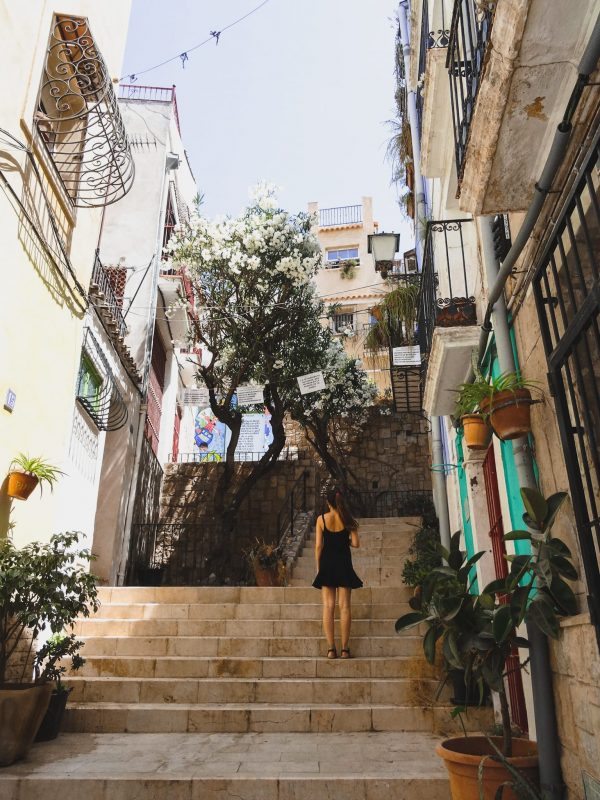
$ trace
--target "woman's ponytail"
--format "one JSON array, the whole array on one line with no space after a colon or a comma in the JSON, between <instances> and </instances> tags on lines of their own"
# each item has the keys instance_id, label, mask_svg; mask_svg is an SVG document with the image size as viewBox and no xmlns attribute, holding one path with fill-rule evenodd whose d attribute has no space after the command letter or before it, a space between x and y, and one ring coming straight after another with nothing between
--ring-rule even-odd
<instances>
[{"instance_id":1,"label":"woman's ponytail","mask_svg":"<svg viewBox=\"0 0 600 800\"><path fill-rule=\"evenodd\" d=\"M328 491L326 497L330 506L338 512L346 529L350 531L357 530L358 528L358 523L352 512L342 490L335 488Z\"/></svg>"}]
</instances>

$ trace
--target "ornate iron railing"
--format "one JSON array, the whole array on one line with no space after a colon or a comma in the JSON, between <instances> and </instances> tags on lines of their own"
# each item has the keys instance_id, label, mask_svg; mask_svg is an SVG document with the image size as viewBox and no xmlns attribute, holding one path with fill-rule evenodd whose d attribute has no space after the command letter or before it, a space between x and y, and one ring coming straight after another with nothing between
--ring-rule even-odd
<instances>
[{"instance_id":1,"label":"ornate iron railing","mask_svg":"<svg viewBox=\"0 0 600 800\"><path fill-rule=\"evenodd\" d=\"M533 287L547 361L550 392L553 397L571 495L575 526L587 587L588 603L597 638L600 645L600 379L598 367L600 360L600 172L600 133L596 133L595 141L584 162L575 173L578 177L555 219L551 236L537 261Z\"/></svg>"},{"instance_id":2,"label":"ornate iron railing","mask_svg":"<svg viewBox=\"0 0 600 800\"><path fill-rule=\"evenodd\" d=\"M464 168L464 160L475 103L481 80L487 45L490 39L493 16L494 2L481 3L474 0L455 0L451 24L446 65L449 73L451 102L454 132L456 161L459 184Z\"/></svg>"},{"instance_id":3,"label":"ornate iron railing","mask_svg":"<svg viewBox=\"0 0 600 800\"><path fill-rule=\"evenodd\" d=\"M103 295L105 300L105 304L109 309L115 323L118 329L119 337L124 338L127 332L127 326L123 315L122 306L122 302L115 293L109 274L104 267L99 257L98 251L96 251L92 275L91 282Z\"/></svg>"},{"instance_id":4,"label":"ornate iron railing","mask_svg":"<svg viewBox=\"0 0 600 800\"><path fill-rule=\"evenodd\" d=\"M45 59L35 116L35 127L61 179L65 189L74 206L99 207L118 201L129 191L134 179L134 164L129 143L113 88L111 75L96 45L86 18L55 14Z\"/></svg>"},{"instance_id":5,"label":"ornate iron railing","mask_svg":"<svg viewBox=\"0 0 600 800\"><path fill-rule=\"evenodd\" d=\"M353 492L351 496L351 501L354 513L359 517L368 518L406 516L420 516L432 512L432 492L428 490L403 490L383 489L371 491Z\"/></svg>"},{"instance_id":6,"label":"ornate iron railing","mask_svg":"<svg viewBox=\"0 0 600 800\"><path fill-rule=\"evenodd\" d=\"M327 208L319 210L319 227L332 227L345 225L358 224L362 223L362 205L351 205L351 206Z\"/></svg>"},{"instance_id":7,"label":"ornate iron railing","mask_svg":"<svg viewBox=\"0 0 600 800\"><path fill-rule=\"evenodd\" d=\"M423 353L429 353L435 327L451 327L476 325L477 321L474 291L476 280L475 266L468 261L463 233L463 225L472 224L472 220L462 219L428 221L425 239L422 277L418 308L418 342Z\"/></svg>"},{"instance_id":8,"label":"ornate iron railing","mask_svg":"<svg viewBox=\"0 0 600 800\"><path fill-rule=\"evenodd\" d=\"M197 452L183 452L177 453L175 458L173 453L169 453L168 460L173 463L219 463L225 461L225 455L211 452ZM264 451L237 451L234 455L234 461L239 463L259 461L264 455ZM278 461L297 461L305 455L295 447L290 446L284 448L279 455Z\"/></svg>"},{"instance_id":9,"label":"ornate iron railing","mask_svg":"<svg viewBox=\"0 0 600 800\"><path fill-rule=\"evenodd\" d=\"M206 582L213 568L211 556L218 529L218 523L159 523L141 523L133 525L129 554L126 581L126 585L198 585Z\"/></svg>"},{"instance_id":10,"label":"ornate iron railing","mask_svg":"<svg viewBox=\"0 0 600 800\"><path fill-rule=\"evenodd\" d=\"M99 430L110 431L118 430L126 424L128 417L128 408L118 388L108 361L92 332L89 328L85 330L77 386L77 400L91 418Z\"/></svg>"}]
</instances>

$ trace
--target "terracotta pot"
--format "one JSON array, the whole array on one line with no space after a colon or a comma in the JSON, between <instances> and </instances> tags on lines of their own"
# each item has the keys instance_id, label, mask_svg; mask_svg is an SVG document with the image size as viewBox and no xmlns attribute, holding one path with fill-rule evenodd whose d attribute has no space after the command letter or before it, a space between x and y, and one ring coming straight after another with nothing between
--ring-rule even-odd
<instances>
[{"instance_id":1,"label":"terracotta pot","mask_svg":"<svg viewBox=\"0 0 600 800\"><path fill-rule=\"evenodd\" d=\"M30 684L6 684L0 685L0 766L7 766L26 755L34 740L48 707L55 684L48 683L38 685Z\"/></svg>"},{"instance_id":2,"label":"terracotta pot","mask_svg":"<svg viewBox=\"0 0 600 800\"><path fill-rule=\"evenodd\" d=\"M253 563L254 572L257 586L266 587L271 587L280 585L278 564L271 567L263 567L256 558Z\"/></svg>"},{"instance_id":3,"label":"terracotta pot","mask_svg":"<svg viewBox=\"0 0 600 800\"><path fill-rule=\"evenodd\" d=\"M528 434L531 430L530 408L532 403L531 392L527 389L517 389L504 391L494 394L491 400L484 400L480 405L482 412L489 413L490 424L495 434L502 440L512 440Z\"/></svg>"},{"instance_id":4,"label":"terracotta pot","mask_svg":"<svg viewBox=\"0 0 600 800\"><path fill-rule=\"evenodd\" d=\"M464 414L461 419L464 433L464 442L469 449L476 450L487 450L492 436L492 430L484 418L481 414Z\"/></svg>"},{"instance_id":5,"label":"terracotta pot","mask_svg":"<svg viewBox=\"0 0 600 800\"><path fill-rule=\"evenodd\" d=\"M436 749L436 753L444 760L449 776L452 800L479 800L478 768L483 758L490 755L494 752L484 736L470 736L452 738L441 743ZM539 785L537 743L524 739L513 739L513 755L508 761L535 785ZM483 800L495 800L496 789L504 782L513 778L503 764L490 758L484 761L483 776ZM503 800L518 800L517 795L506 786L503 795ZM501 747L501 737L492 737L496 746Z\"/></svg>"},{"instance_id":6,"label":"terracotta pot","mask_svg":"<svg viewBox=\"0 0 600 800\"><path fill-rule=\"evenodd\" d=\"M8 476L7 494L11 497L23 500L27 500L30 495L38 484L39 480L35 475L18 471L11 471Z\"/></svg>"}]
</instances>

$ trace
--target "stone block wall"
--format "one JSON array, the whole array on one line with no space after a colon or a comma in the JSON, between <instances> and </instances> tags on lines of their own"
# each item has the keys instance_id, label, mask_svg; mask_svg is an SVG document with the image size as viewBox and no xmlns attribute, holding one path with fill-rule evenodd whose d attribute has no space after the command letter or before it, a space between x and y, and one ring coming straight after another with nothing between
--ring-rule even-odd
<instances>
[{"instance_id":1,"label":"stone block wall","mask_svg":"<svg viewBox=\"0 0 600 800\"><path fill-rule=\"evenodd\" d=\"M568 800L585 800L582 770L600 781L600 657L593 627L590 623L589 613L562 620L560 638L557 642L550 640L551 661L559 736L561 744L561 763L564 780L568 787Z\"/></svg>"}]
</instances>

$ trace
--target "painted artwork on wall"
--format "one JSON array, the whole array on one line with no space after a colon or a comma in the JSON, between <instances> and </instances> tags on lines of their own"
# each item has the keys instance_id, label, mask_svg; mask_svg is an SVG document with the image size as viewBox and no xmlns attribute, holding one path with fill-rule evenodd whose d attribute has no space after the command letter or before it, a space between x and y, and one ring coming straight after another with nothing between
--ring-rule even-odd
<instances>
[{"instance_id":1,"label":"painted artwork on wall","mask_svg":"<svg viewBox=\"0 0 600 800\"><path fill-rule=\"evenodd\" d=\"M219 462L224 460L231 435L230 431L225 424L220 422L209 407L202 408L198 407L195 414L194 437L194 452L198 461ZM263 413L244 414L239 438L236 450L236 461L250 461L259 460L262 455L268 448L273 439L270 414L265 407Z\"/></svg>"}]
</instances>

